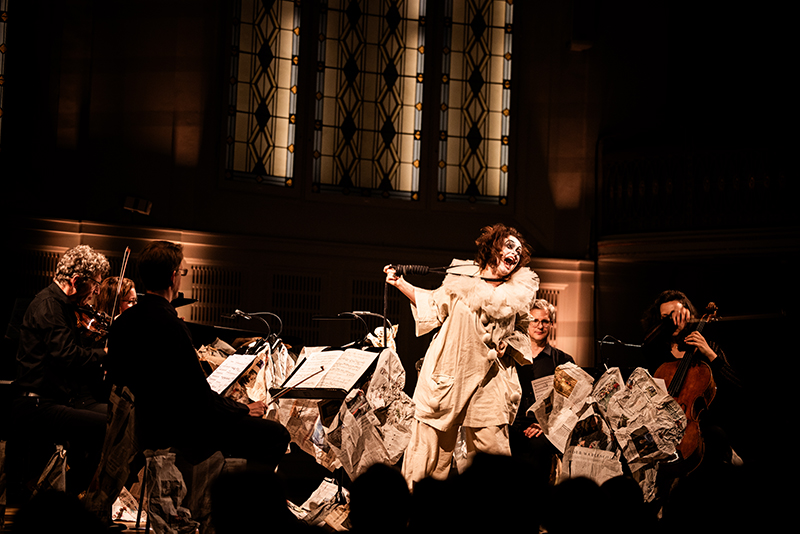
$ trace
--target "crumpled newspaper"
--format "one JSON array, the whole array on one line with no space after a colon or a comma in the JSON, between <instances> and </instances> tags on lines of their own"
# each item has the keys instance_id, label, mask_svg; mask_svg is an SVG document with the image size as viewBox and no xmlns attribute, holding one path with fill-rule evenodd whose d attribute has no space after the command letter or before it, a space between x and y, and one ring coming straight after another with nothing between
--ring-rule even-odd
<instances>
[{"instance_id":1,"label":"crumpled newspaper","mask_svg":"<svg viewBox=\"0 0 800 534\"><path fill-rule=\"evenodd\" d=\"M675 400L642 368L635 369L625 383L618 368L610 368L595 382L589 375L573 364L569 363L556 368L553 388L548 395L536 402L528 411L534 413L548 439L563 452L563 470L560 478L586 476L600 483L623 472L621 463L623 458L642 489L646 500L651 501L655 495L655 480L659 462L674 458L686 425L685 415Z\"/></svg>"},{"instance_id":2,"label":"crumpled newspaper","mask_svg":"<svg viewBox=\"0 0 800 534\"><path fill-rule=\"evenodd\" d=\"M380 352L375 371L364 389L352 389L343 401L323 401L308 399L281 399L278 420L286 426L292 436L292 441L305 451L314 456L318 463L331 470L341 466L352 480L373 463L380 462L392 465L399 461L409 441L414 410L413 400L403 391L405 384L405 371L399 358L393 350L387 349Z\"/></svg>"},{"instance_id":3,"label":"crumpled newspaper","mask_svg":"<svg viewBox=\"0 0 800 534\"><path fill-rule=\"evenodd\" d=\"M175 454L167 451L144 451L147 458L146 497L148 504L147 509L150 516L151 527L156 534L191 534L195 533L200 524L192 519L189 509L181 505L188 492L181 473L175 465Z\"/></svg>"}]
</instances>

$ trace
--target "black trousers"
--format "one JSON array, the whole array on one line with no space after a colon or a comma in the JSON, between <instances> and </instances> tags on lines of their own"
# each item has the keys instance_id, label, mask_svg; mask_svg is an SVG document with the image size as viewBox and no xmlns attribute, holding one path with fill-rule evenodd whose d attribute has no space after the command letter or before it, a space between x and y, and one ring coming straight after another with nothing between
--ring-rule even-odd
<instances>
[{"instance_id":1,"label":"black trousers","mask_svg":"<svg viewBox=\"0 0 800 534\"><path fill-rule=\"evenodd\" d=\"M202 462L217 451L221 451L225 457L244 458L248 460L248 466L273 471L285 454L291 438L287 429L282 425L274 421L243 415L218 413L209 415L205 420L188 426L179 422L168 429L162 425L150 426L145 418L136 420L145 431L141 444L141 449L163 449L173 447L179 451L184 459L193 464Z\"/></svg>"},{"instance_id":2,"label":"black trousers","mask_svg":"<svg viewBox=\"0 0 800 534\"><path fill-rule=\"evenodd\" d=\"M67 473L67 492L77 494L87 489L99 462L105 435L107 419L107 405L96 401L89 397L82 398L65 403L44 397L18 397L12 402L11 431L9 442L10 454L24 455L30 461L20 466L19 476L25 477L37 474L35 470L42 471L47 457L42 461L36 453L53 454L55 444L63 445L67 451L67 463L70 469Z\"/></svg>"}]
</instances>

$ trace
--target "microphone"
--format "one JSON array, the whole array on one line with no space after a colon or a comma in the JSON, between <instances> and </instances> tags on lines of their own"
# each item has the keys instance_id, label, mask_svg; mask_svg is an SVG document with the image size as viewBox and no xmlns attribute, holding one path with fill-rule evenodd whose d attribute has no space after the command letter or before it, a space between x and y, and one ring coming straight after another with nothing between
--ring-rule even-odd
<instances>
[{"instance_id":1,"label":"microphone","mask_svg":"<svg viewBox=\"0 0 800 534\"><path fill-rule=\"evenodd\" d=\"M391 267L395 269L397 276L403 276L407 274L426 275L430 273L431 271L430 267L421 265L392 265Z\"/></svg>"}]
</instances>

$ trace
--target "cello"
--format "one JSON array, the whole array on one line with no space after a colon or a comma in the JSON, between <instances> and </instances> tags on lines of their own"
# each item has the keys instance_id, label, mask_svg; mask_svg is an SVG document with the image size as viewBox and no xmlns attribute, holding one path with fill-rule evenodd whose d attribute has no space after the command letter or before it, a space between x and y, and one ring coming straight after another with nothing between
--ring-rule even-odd
<instances>
[{"instance_id":1,"label":"cello","mask_svg":"<svg viewBox=\"0 0 800 534\"><path fill-rule=\"evenodd\" d=\"M654 377L663 379L667 385L669 393L681 407L687 417L687 425L681 441L677 448L684 462L682 467L687 475L699 466L703 459L704 445L699 423L700 414L714 399L716 392L716 386L710 366L696 356L697 348L692 346L678 361L667 362L660 365L654 374ZM715 320L718 308L712 301L706 308L706 312L697 324L695 331L701 333L705 325L710 321Z\"/></svg>"}]
</instances>

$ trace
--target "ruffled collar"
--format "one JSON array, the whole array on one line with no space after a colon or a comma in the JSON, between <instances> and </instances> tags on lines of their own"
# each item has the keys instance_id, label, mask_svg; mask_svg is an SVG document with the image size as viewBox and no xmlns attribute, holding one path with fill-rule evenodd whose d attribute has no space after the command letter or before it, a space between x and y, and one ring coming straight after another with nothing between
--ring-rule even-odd
<instances>
[{"instance_id":1,"label":"ruffled collar","mask_svg":"<svg viewBox=\"0 0 800 534\"><path fill-rule=\"evenodd\" d=\"M455 296L466 303L473 312L481 310L489 317L496 320L506 319L514 315L528 312L539 287L539 278L534 271L526 267L519 269L505 282L495 287L479 278L479 267L474 263L454 259L450 266L459 266L457 270L458 274L448 274L445 278L442 286L448 296Z\"/></svg>"}]
</instances>

